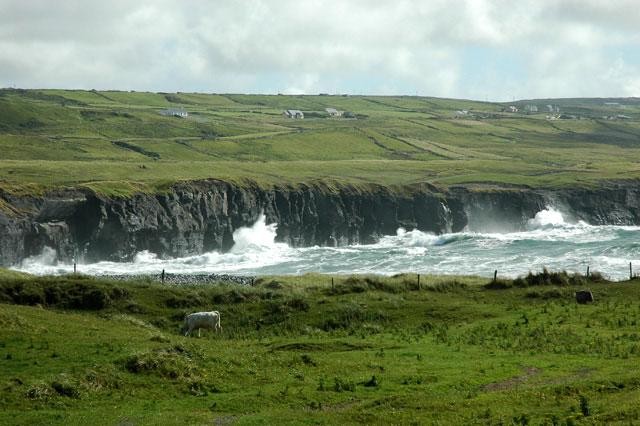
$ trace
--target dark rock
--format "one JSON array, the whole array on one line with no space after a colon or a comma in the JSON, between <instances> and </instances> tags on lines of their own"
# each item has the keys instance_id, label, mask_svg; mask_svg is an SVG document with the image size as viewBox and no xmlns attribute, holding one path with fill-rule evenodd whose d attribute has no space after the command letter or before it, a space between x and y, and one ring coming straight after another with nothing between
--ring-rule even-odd
<instances>
[{"instance_id":1,"label":"dark rock","mask_svg":"<svg viewBox=\"0 0 640 426\"><path fill-rule=\"evenodd\" d=\"M640 186L637 181L608 182L595 189L534 190L525 188L453 187L445 191L425 184L402 188L396 191L374 186L365 191L346 186L335 188L303 185L264 189L249 185L242 187L217 180L177 183L168 192L157 194L140 194L127 198L107 198L86 190L57 190L42 196L15 196L0 191L0 206L10 206L0 210L0 266L16 264L26 257L41 253L44 246L55 248L61 260L72 261L75 252L85 261L111 260L116 261L131 260L138 251L148 250L162 257L179 257L211 251L228 251L233 245L233 232L240 227L252 225L263 211L268 223L278 222L277 240L295 246L363 244L375 242L382 235L394 234L399 227L435 233L458 232L464 229L487 231L508 231L524 229L528 221L548 204L560 207L574 215L574 219L594 224L636 225L640 223Z\"/></svg>"},{"instance_id":2,"label":"dark rock","mask_svg":"<svg viewBox=\"0 0 640 426\"><path fill-rule=\"evenodd\" d=\"M580 304L584 304L594 302L594 298L592 292L588 290L581 290L583 291L579 291L575 292L576 302Z\"/></svg>"}]
</instances>

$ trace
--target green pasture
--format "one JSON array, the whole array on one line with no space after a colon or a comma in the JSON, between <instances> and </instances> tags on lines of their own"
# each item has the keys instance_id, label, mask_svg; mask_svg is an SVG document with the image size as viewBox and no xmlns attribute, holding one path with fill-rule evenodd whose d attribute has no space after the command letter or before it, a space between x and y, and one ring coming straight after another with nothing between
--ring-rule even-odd
<instances>
[{"instance_id":1,"label":"green pasture","mask_svg":"<svg viewBox=\"0 0 640 426\"><path fill-rule=\"evenodd\" d=\"M383 424L635 424L640 422L640 330L639 280L610 284L594 274L591 279L547 272L522 279L489 282L482 278L422 276L419 286L417 275L333 277L314 274L296 277L262 277L251 287L224 285L163 286L148 279L120 282L82 276L34 277L3 270L0 279L0 424ZM178 333L185 312L220 310L224 330L219 334L204 330L201 337L184 337ZM572 292L585 288L593 290L595 303L576 305Z\"/></svg>"},{"instance_id":2,"label":"green pasture","mask_svg":"<svg viewBox=\"0 0 640 426\"><path fill-rule=\"evenodd\" d=\"M563 99L514 102L522 109L527 104L539 105L539 114L504 113L506 104L422 97L345 96L337 95L302 96L55 90L25 90L1 89L0 94L0 188L15 192L30 186L40 191L59 186L91 186L107 193L127 194L122 188L164 188L168 182L208 178L224 179L236 182L253 181L259 185L315 183L325 181L349 184L405 185L415 183L428 183L440 186L456 184L524 185L533 187L592 186L610 179L635 179L640 177L640 102L635 99ZM351 112L355 118L330 118L323 109L330 107ZM306 113L303 121L284 118L283 109L301 109ZM168 108L182 108L190 113L187 119L161 115ZM546 104L560 106L564 118L548 119ZM460 116L459 110L469 111L467 116Z\"/></svg>"}]
</instances>

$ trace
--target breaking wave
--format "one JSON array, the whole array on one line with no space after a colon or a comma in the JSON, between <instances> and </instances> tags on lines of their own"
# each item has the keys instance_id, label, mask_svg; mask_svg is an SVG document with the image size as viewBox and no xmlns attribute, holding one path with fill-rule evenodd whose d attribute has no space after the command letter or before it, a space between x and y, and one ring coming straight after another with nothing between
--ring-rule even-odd
<instances>
[{"instance_id":1,"label":"breaking wave","mask_svg":"<svg viewBox=\"0 0 640 426\"><path fill-rule=\"evenodd\" d=\"M524 231L504 233L483 233L465 232L436 235L415 230L398 229L395 235L381 237L376 244L327 247L293 248L283 243L276 242L277 224L267 224L264 214L251 226L237 229L233 234L234 244L228 253L212 252L180 258L163 259L148 251L139 252L131 262L102 262L78 265L79 272L96 275L113 274L157 274L163 269L168 272L185 274L220 273L244 275L299 274L310 272L341 274L361 273L394 274L404 272L414 272L436 274L472 274L491 277L496 268L502 276L516 276L547 267L554 270L566 270L572 272L584 272L587 266L614 279L627 278L629 261L640 265L640 227L620 226L595 226L580 222L574 222L556 208L548 207L527 222ZM48 247L42 254L24 260L16 269L37 274L58 274L72 272L73 265L56 263L56 252Z\"/></svg>"}]
</instances>

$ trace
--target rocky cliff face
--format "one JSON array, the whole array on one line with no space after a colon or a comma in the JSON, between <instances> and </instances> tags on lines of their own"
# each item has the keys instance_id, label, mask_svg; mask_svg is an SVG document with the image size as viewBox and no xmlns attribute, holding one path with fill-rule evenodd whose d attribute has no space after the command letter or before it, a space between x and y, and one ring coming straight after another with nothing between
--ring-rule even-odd
<instances>
[{"instance_id":1,"label":"rocky cliff face","mask_svg":"<svg viewBox=\"0 0 640 426\"><path fill-rule=\"evenodd\" d=\"M579 219L595 224L640 224L640 185L636 182L610 183L599 189L540 191L517 189L486 189L452 188L444 193L425 185L392 192L382 187L374 187L365 192L349 187L334 189L304 186L265 190L255 187L239 187L228 183L210 180L175 185L167 194L141 194L125 199L110 199L85 191L70 190L52 192L42 197L17 197L0 193L0 263L0 265L12 265L29 256L40 253L45 246L55 248L60 259L71 260L76 252L86 261L131 259L138 251L147 250L163 256L178 257L215 250L226 251L233 245L233 233L237 228L252 225L263 211L269 223L278 222L278 239L293 246L336 245L374 242L379 236L393 234L400 227L436 233L455 232L465 229L490 231L522 229L528 220L548 204L555 205Z\"/></svg>"}]
</instances>

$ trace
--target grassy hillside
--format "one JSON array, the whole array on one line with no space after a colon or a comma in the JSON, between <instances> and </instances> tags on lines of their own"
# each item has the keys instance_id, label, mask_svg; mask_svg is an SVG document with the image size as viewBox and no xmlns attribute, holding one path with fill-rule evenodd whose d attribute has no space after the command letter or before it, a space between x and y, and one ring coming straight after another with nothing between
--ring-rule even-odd
<instances>
[{"instance_id":1,"label":"grassy hillside","mask_svg":"<svg viewBox=\"0 0 640 426\"><path fill-rule=\"evenodd\" d=\"M57 186L88 186L106 193L126 194L136 190L153 191L171 182L212 177L239 182L250 178L262 185L323 181L337 181L354 184L376 183L386 185L426 182L442 186L466 183L514 184L540 187L591 185L602 179L640 178L640 99L578 99L523 101L512 104L521 109L517 113L505 112L506 104L417 97L224 95L5 89L0 90L0 188L12 191L34 191ZM303 121L283 118L283 109L302 109L306 116ZM354 118L330 118L324 110L328 107L351 112ZM168 108L183 109L189 113L188 119L161 115ZM537 105L539 113L524 113L526 105Z\"/></svg>"},{"instance_id":2,"label":"grassy hillside","mask_svg":"<svg viewBox=\"0 0 640 426\"><path fill-rule=\"evenodd\" d=\"M640 359L639 313L639 281L612 283L591 281L561 274L542 274L515 281L502 281L485 287L483 279L422 277L420 287L414 275L392 277L338 277L332 286L330 277L317 275L260 279L254 287L208 286L165 287L149 282L112 282L80 276L32 278L2 274L0 281L0 424L346 424L350 423L435 424L635 424L640 422L640 374L636 368ZM204 332L202 337L182 337L177 331L185 312L215 309L221 312L223 333ZM576 305L572 292L585 286L594 290L595 304Z\"/></svg>"}]
</instances>

